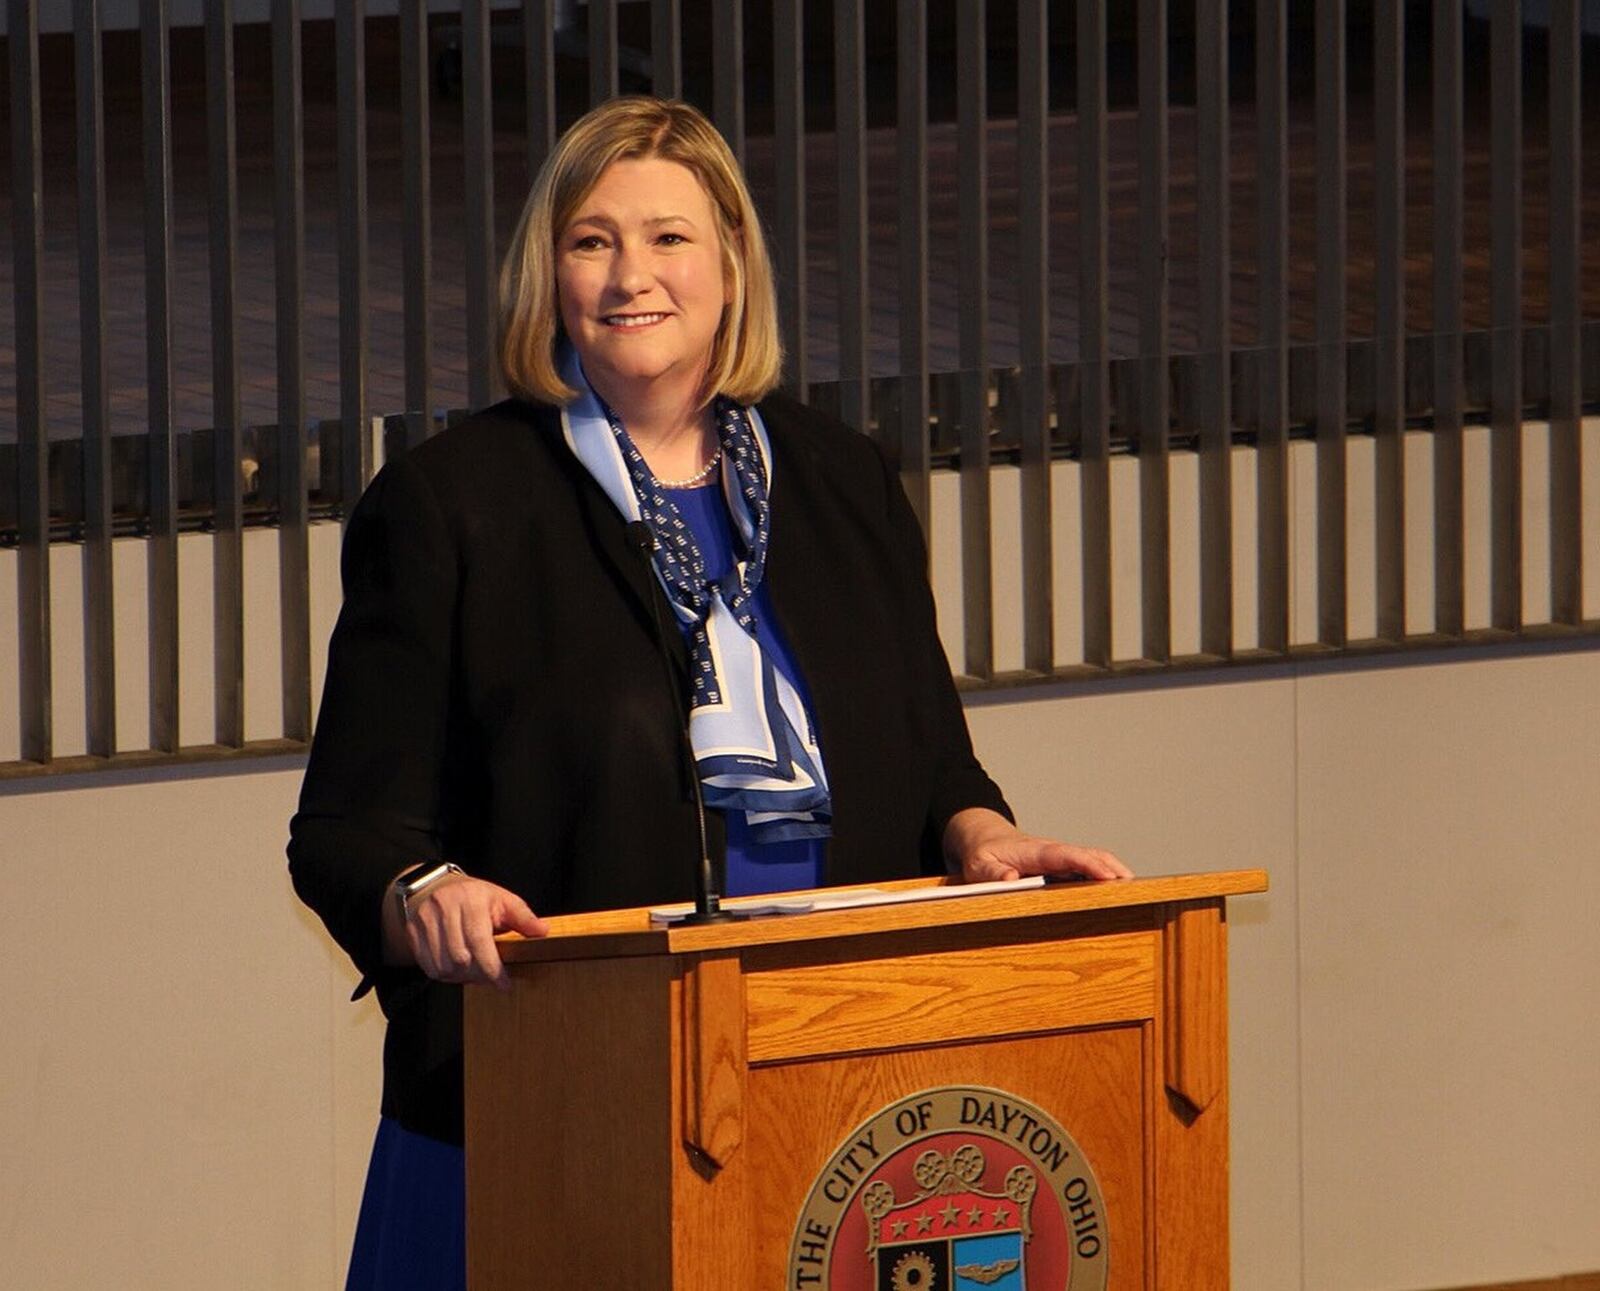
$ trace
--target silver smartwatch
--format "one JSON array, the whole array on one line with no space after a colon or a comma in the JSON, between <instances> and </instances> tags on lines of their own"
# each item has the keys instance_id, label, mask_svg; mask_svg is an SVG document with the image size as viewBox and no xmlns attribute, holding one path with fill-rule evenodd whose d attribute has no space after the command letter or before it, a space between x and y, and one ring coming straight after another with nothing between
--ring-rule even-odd
<instances>
[{"instance_id":1,"label":"silver smartwatch","mask_svg":"<svg viewBox=\"0 0 1600 1291\"><path fill-rule=\"evenodd\" d=\"M394 890L403 922L409 920L410 902L419 897L448 877L465 873L463 869L454 863L441 862L437 863L424 863L403 872L394 882Z\"/></svg>"}]
</instances>

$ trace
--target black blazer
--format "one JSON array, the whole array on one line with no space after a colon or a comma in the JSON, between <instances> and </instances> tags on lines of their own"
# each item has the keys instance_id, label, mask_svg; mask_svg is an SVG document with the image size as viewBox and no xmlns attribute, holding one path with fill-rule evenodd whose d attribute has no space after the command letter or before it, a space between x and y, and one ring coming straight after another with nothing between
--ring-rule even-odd
<instances>
[{"instance_id":1,"label":"black blazer","mask_svg":"<svg viewBox=\"0 0 1600 1291\"><path fill-rule=\"evenodd\" d=\"M416 1131L460 1141L460 989L381 964L380 900L402 867L441 857L519 893L542 915L688 900L698 832L652 616L648 574L618 512L564 444L556 409L512 400L484 411L384 467L349 522L342 559L345 602L331 641L322 707L288 850L294 886L378 990L386 1015L384 1111ZM811 697L835 812L825 868L828 882L874 881L942 869L939 842L948 817L969 805L1010 811L975 758L936 628L920 531L894 474L868 439L785 397L759 405L772 440L771 537L766 574L772 605ZM667 620L674 669L686 685L687 651Z\"/></svg>"}]
</instances>

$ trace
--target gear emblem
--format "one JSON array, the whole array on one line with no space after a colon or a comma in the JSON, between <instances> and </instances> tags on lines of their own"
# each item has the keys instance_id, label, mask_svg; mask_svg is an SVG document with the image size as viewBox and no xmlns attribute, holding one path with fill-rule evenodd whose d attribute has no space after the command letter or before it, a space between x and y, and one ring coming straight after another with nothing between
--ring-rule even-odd
<instances>
[{"instance_id":1,"label":"gear emblem","mask_svg":"<svg viewBox=\"0 0 1600 1291\"><path fill-rule=\"evenodd\" d=\"M912 1252L901 1257L896 1263L892 1271L892 1291L935 1291L935 1266L927 1256L920 1252Z\"/></svg>"}]
</instances>

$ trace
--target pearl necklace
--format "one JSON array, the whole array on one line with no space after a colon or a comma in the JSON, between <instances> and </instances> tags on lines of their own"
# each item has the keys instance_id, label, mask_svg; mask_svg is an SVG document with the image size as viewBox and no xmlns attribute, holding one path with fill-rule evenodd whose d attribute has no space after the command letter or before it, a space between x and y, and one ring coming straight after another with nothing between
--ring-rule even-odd
<instances>
[{"instance_id":1,"label":"pearl necklace","mask_svg":"<svg viewBox=\"0 0 1600 1291\"><path fill-rule=\"evenodd\" d=\"M689 477L678 480L667 480L656 478L656 482L661 488L676 489L693 487L708 479L719 463L721 455L720 445L713 452L703 468Z\"/></svg>"}]
</instances>

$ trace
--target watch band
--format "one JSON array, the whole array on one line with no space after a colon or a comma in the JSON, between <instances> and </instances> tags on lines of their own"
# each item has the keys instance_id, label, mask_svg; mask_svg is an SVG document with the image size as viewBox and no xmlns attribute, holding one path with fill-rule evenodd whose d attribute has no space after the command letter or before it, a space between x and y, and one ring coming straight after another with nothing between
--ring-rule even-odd
<instances>
[{"instance_id":1,"label":"watch band","mask_svg":"<svg viewBox=\"0 0 1600 1291\"><path fill-rule=\"evenodd\" d=\"M409 921L410 901L419 897L448 877L465 873L459 865L449 862L423 863L404 872L395 880L395 891L399 904L402 921Z\"/></svg>"}]
</instances>

